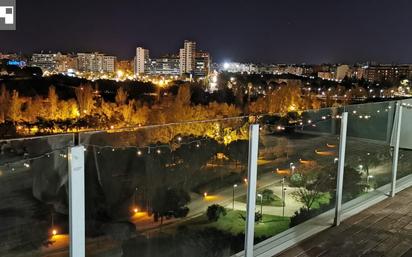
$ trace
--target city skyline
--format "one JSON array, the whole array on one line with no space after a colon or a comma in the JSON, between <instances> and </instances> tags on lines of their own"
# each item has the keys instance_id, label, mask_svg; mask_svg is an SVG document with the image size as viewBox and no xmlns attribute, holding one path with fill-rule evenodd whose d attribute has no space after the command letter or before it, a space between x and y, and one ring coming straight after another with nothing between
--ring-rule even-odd
<instances>
[{"instance_id":1,"label":"city skyline","mask_svg":"<svg viewBox=\"0 0 412 257\"><path fill-rule=\"evenodd\" d=\"M107 1L100 1L98 6L92 2L73 1L69 4L56 3L44 0L33 2L17 2L17 31L1 31L0 35L3 39L1 52L27 52L54 51L75 52L98 51L110 53L123 59L133 57L136 45L153 50L153 55L157 56L177 50L184 39L201 42L201 48L209 51L216 62L231 61L277 63L350 63L368 61L374 61L386 63L407 63L412 61L412 50L407 46L411 36L405 33L412 22L407 12L412 5L406 1L398 0L396 6L390 1L381 1L377 3L370 1L357 2L353 0L337 3L322 0L315 3L305 3L301 1L290 3L275 3L263 2L250 8L250 3L243 1L219 3L214 1L203 7L193 7L187 0L172 4L166 1L144 4L138 1L128 2L121 5ZM105 13L105 18L101 19L101 13Z\"/></svg>"}]
</instances>

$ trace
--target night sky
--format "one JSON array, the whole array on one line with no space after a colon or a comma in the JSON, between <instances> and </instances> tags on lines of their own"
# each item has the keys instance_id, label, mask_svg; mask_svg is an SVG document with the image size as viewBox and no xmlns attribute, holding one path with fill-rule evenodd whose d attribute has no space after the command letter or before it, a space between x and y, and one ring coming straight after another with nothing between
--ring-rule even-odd
<instances>
[{"instance_id":1,"label":"night sky","mask_svg":"<svg viewBox=\"0 0 412 257\"><path fill-rule=\"evenodd\" d=\"M150 55L154 57L167 53L177 53L184 39L196 40L199 48L211 52L214 61L246 61L276 63L306 63L370 61L406 63L412 62L412 1L408 0L248 0L152 0L148 1L136 0L111 1L105 0L17 0L17 32L0 31L0 52L18 52L27 53L44 50L71 52L98 51L132 59L136 46L143 46L150 49Z\"/></svg>"}]
</instances>

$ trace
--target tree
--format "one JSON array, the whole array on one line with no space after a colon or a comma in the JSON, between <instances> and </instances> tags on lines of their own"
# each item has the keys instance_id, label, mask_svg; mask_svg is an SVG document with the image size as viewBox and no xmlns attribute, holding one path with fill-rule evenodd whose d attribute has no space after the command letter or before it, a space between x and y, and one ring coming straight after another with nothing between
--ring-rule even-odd
<instances>
[{"instance_id":1,"label":"tree","mask_svg":"<svg viewBox=\"0 0 412 257\"><path fill-rule=\"evenodd\" d=\"M218 221L218 219L222 216L226 216L227 213L225 208L223 206L216 204L212 204L214 205L209 206L206 213L207 216L209 221Z\"/></svg>"},{"instance_id":2,"label":"tree","mask_svg":"<svg viewBox=\"0 0 412 257\"><path fill-rule=\"evenodd\" d=\"M76 96L80 114L82 116L89 115L91 112L93 108L95 103L94 99L93 90L92 86L89 84L87 85L80 85L80 87L76 88L75 91Z\"/></svg>"},{"instance_id":3,"label":"tree","mask_svg":"<svg viewBox=\"0 0 412 257\"><path fill-rule=\"evenodd\" d=\"M274 194L273 190L268 189L264 189L261 194L262 194L263 200L267 202L272 202L274 199Z\"/></svg>"},{"instance_id":4,"label":"tree","mask_svg":"<svg viewBox=\"0 0 412 257\"><path fill-rule=\"evenodd\" d=\"M175 101L178 105L185 106L186 106L190 105L191 101L191 93L190 86L188 85L182 85L179 89Z\"/></svg>"},{"instance_id":5,"label":"tree","mask_svg":"<svg viewBox=\"0 0 412 257\"><path fill-rule=\"evenodd\" d=\"M12 95L10 100L10 104L9 109L8 116L12 121L16 122L20 120L22 116L21 107L22 109L22 101L19 96L19 93L15 90L13 90Z\"/></svg>"},{"instance_id":6,"label":"tree","mask_svg":"<svg viewBox=\"0 0 412 257\"><path fill-rule=\"evenodd\" d=\"M320 199L321 195L321 192L317 190L310 190L306 188L299 188L298 190L292 193L292 197L299 202L301 202L308 211L309 211L315 202Z\"/></svg>"},{"instance_id":7,"label":"tree","mask_svg":"<svg viewBox=\"0 0 412 257\"><path fill-rule=\"evenodd\" d=\"M119 87L116 94L115 99L115 101L118 106L122 106L126 104L128 97L128 93L122 88L124 87Z\"/></svg>"},{"instance_id":8,"label":"tree","mask_svg":"<svg viewBox=\"0 0 412 257\"><path fill-rule=\"evenodd\" d=\"M58 114L58 107L59 99L54 86L50 86L49 89L48 93L49 109L50 107L48 114L49 112L49 119L53 120L57 120L59 118L57 114Z\"/></svg>"},{"instance_id":9,"label":"tree","mask_svg":"<svg viewBox=\"0 0 412 257\"><path fill-rule=\"evenodd\" d=\"M164 189L159 187L152 200L153 203L152 206L155 222L160 218L162 225L164 217L168 218L173 217L178 218L187 216L189 209L185 206L191 201L189 194L185 191L181 189L171 188Z\"/></svg>"},{"instance_id":10,"label":"tree","mask_svg":"<svg viewBox=\"0 0 412 257\"><path fill-rule=\"evenodd\" d=\"M6 88L5 84L2 84L1 88L0 97L0 121L4 122L5 119L7 115L9 106L10 96L10 95Z\"/></svg>"},{"instance_id":11,"label":"tree","mask_svg":"<svg viewBox=\"0 0 412 257\"><path fill-rule=\"evenodd\" d=\"M345 202L349 200L353 199L360 195L364 191L367 186L362 182L362 176L361 172L354 168L350 166L345 166L344 170L343 185L344 190L342 194L342 200ZM324 167L316 174L316 180L315 184L317 189L324 192L329 192L333 199L336 194L337 172L336 173L337 168L336 165L329 165ZM309 186L310 190L315 186Z\"/></svg>"},{"instance_id":12,"label":"tree","mask_svg":"<svg viewBox=\"0 0 412 257\"><path fill-rule=\"evenodd\" d=\"M301 187L305 185L305 176L298 172L295 173L291 175L289 179L290 183L291 186L296 187Z\"/></svg>"}]
</instances>

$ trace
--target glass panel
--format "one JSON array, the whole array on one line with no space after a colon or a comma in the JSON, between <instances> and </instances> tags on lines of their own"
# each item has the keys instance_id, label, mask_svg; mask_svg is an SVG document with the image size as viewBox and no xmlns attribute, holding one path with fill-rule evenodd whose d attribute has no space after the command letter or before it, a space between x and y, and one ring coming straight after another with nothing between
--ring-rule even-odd
<instances>
[{"instance_id":1,"label":"glass panel","mask_svg":"<svg viewBox=\"0 0 412 257\"><path fill-rule=\"evenodd\" d=\"M399 179L412 174L412 149L400 149L399 152L398 169L397 178Z\"/></svg>"},{"instance_id":2,"label":"glass panel","mask_svg":"<svg viewBox=\"0 0 412 257\"><path fill-rule=\"evenodd\" d=\"M337 108L332 109L322 109L314 111L308 111L301 113L290 113L284 116L274 115L264 115L258 120L261 125L259 157L256 212L263 213L263 217L255 223L255 244L267 238L271 237L314 217L334 207L336 180L336 158L338 154L338 137L340 121Z\"/></svg>"},{"instance_id":3,"label":"glass panel","mask_svg":"<svg viewBox=\"0 0 412 257\"><path fill-rule=\"evenodd\" d=\"M347 202L367 193L375 192L376 193L387 193L385 190L379 188L391 182L391 168L392 162L390 142L393 121L394 107L393 102L383 102L381 103L375 103L349 106L345 107L349 114L348 127L344 180L343 195L343 202Z\"/></svg>"},{"instance_id":4,"label":"glass panel","mask_svg":"<svg viewBox=\"0 0 412 257\"><path fill-rule=\"evenodd\" d=\"M102 133L86 133L81 135L81 142L86 148L86 212L87 256L110 256L114 255L129 256L230 256L244 249L245 203L236 199L243 199L246 194L249 126L248 118L235 118L220 121L167 125L120 131L110 131Z\"/></svg>"},{"instance_id":5,"label":"glass panel","mask_svg":"<svg viewBox=\"0 0 412 257\"><path fill-rule=\"evenodd\" d=\"M0 233L1 237L0 250L0 256L69 256L68 182L68 165L67 161L68 147L73 145L73 135L60 135L54 136L28 139L12 140L1 140L0 163Z\"/></svg>"},{"instance_id":6,"label":"glass panel","mask_svg":"<svg viewBox=\"0 0 412 257\"><path fill-rule=\"evenodd\" d=\"M412 146L411 135L412 123L411 125L412 119L412 111L411 107L412 101L408 99L402 102L407 105L403 107L402 122L400 138L400 145L398 165L397 177L398 179L412 174Z\"/></svg>"}]
</instances>

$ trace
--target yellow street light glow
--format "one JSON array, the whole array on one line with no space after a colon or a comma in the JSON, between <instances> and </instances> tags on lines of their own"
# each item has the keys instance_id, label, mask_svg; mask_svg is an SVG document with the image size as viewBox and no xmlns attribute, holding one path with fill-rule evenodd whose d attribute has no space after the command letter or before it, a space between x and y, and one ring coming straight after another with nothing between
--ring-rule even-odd
<instances>
[{"instance_id":1,"label":"yellow street light glow","mask_svg":"<svg viewBox=\"0 0 412 257\"><path fill-rule=\"evenodd\" d=\"M133 211L134 213L138 213L138 208L134 208Z\"/></svg>"},{"instance_id":2,"label":"yellow street light glow","mask_svg":"<svg viewBox=\"0 0 412 257\"><path fill-rule=\"evenodd\" d=\"M330 151L323 151L315 150L315 153L321 156L331 156L335 155L335 153Z\"/></svg>"},{"instance_id":3,"label":"yellow street light glow","mask_svg":"<svg viewBox=\"0 0 412 257\"><path fill-rule=\"evenodd\" d=\"M52 235L55 236L57 235L58 231L55 229L52 230Z\"/></svg>"}]
</instances>

